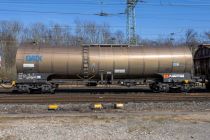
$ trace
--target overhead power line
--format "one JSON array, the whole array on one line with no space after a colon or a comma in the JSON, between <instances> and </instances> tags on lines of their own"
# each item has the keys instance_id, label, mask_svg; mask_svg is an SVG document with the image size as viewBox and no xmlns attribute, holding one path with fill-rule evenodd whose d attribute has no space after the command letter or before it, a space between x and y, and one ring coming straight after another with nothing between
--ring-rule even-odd
<instances>
[{"instance_id":1,"label":"overhead power line","mask_svg":"<svg viewBox=\"0 0 210 140\"><path fill-rule=\"evenodd\" d=\"M84 13L70 12L66 12L50 11L42 11L28 10L24 10L8 9L0 9L0 11L5 12L9 12L26 13L43 14L49 14L66 15L76 15L93 16L101 16L105 17L110 16L124 16L124 13L117 13L113 14L105 13L98 12L100 13ZM175 18L171 16L169 17L151 17L135 16L140 18L143 19L165 19L169 20L167 19L174 20L185 20L189 21L204 22L210 22L210 20L204 19L196 19L180 18ZM2 14L1 12L0 14Z\"/></svg>"},{"instance_id":2,"label":"overhead power line","mask_svg":"<svg viewBox=\"0 0 210 140\"><path fill-rule=\"evenodd\" d=\"M176 7L206 7L210 6L210 4L193 4L179 3L141 3L141 5L157 6L161 6ZM140 5L139 3L138 5Z\"/></svg>"},{"instance_id":3,"label":"overhead power line","mask_svg":"<svg viewBox=\"0 0 210 140\"><path fill-rule=\"evenodd\" d=\"M0 9L0 11L7 12L14 12L25 13L29 13L44 14L51 14L66 15L88 15L92 16L90 15L103 16L113 16L122 15L125 13L113 13L115 14L104 13L98 12L100 13L85 13L69 12L63 12L47 11L43 11L27 10L16 10L12 9L14 10L4 9Z\"/></svg>"},{"instance_id":4,"label":"overhead power line","mask_svg":"<svg viewBox=\"0 0 210 140\"><path fill-rule=\"evenodd\" d=\"M24 5L98 5L96 6L101 5L100 2L94 1L96 2L87 1L89 2L62 2L64 3L60 2L31 2L21 1L23 2L19 1L18 2L12 1L1 1L0 4L7 4ZM150 3L144 2L140 2L136 5L140 5L157 6L173 6L180 7L178 6L185 7L206 7L210 6L210 3L193 3L195 4L189 3L162 3L164 2L156 3ZM124 2L112 2L108 3L103 3L103 5L111 5L109 6L117 5L121 5L126 6L126 3Z\"/></svg>"},{"instance_id":5,"label":"overhead power line","mask_svg":"<svg viewBox=\"0 0 210 140\"><path fill-rule=\"evenodd\" d=\"M93 1L91 2L66 2L68 3L64 2L65 3L57 2L49 2L51 3L47 2L24 2L26 1L22 2L18 1L20 2L0 2L2 4L9 4L24 5L22 4L27 5L32 5L30 4L40 5L67 5L65 4L72 5L100 5L102 4L96 1L94 3ZM126 5L126 3L121 3L114 2L110 3L103 3L103 5Z\"/></svg>"},{"instance_id":6,"label":"overhead power line","mask_svg":"<svg viewBox=\"0 0 210 140\"><path fill-rule=\"evenodd\" d=\"M67 12L61 12L47 11L42 11L28 10L14 10L4 9L0 9L0 11L7 12L14 12L29 13L34 13L49 14L53 14L68 15L94 15L92 14L85 13L81 13Z\"/></svg>"}]
</instances>

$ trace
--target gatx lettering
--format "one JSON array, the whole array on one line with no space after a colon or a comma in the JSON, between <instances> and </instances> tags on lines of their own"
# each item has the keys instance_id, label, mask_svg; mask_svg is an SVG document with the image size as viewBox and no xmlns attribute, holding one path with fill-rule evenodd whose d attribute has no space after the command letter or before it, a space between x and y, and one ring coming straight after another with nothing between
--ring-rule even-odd
<instances>
[{"instance_id":1,"label":"gatx lettering","mask_svg":"<svg viewBox=\"0 0 210 140\"><path fill-rule=\"evenodd\" d=\"M42 56L38 55L28 55L25 57L25 61L30 62L38 62L42 61Z\"/></svg>"}]
</instances>

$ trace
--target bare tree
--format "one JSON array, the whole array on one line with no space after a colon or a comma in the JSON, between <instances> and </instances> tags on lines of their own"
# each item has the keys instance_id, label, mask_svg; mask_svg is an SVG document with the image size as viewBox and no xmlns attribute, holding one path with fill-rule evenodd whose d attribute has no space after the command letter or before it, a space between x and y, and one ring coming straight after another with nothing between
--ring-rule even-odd
<instances>
[{"instance_id":1,"label":"bare tree","mask_svg":"<svg viewBox=\"0 0 210 140\"><path fill-rule=\"evenodd\" d=\"M124 44L125 43L125 39L124 34L122 31L119 30L114 33L115 41L116 44Z\"/></svg>"},{"instance_id":2,"label":"bare tree","mask_svg":"<svg viewBox=\"0 0 210 140\"><path fill-rule=\"evenodd\" d=\"M46 26L42 23L39 22L39 23L32 24L31 26L27 27L26 26L23 30L21 40L22 38L22 42L29 42L44 43L48 43L47 40L48 42L47 38L48 40L47 36L48 32L47 26Z\"/></svg>"},{"instance_id":3,"label":"bare tree","mask_svg":"<svg viewBox=\"0 0 210 140\"><path fill-rule=\"evenodd\" d=\"M192 29L188 29L185 34L185 43L190 49L193 55L198 45L198 43L199 43L197 38L198 34Z\"/></svg>"},{"instance_id":4,"label":"bare tree","mask_svg":"<svg viewBox=\"0 0 210 140\"><path fill-rule=\"evenodd\" d=\"M9 79L14 78L13 75L15 73L10 73L10 72L14 72L15 59L17 47L17 41L19 33L22 27L22 26L19 22L11 21L1 21L0 24L0 45L2 49L3 53L3 60L5 68L6 71L4 71L11 74L9 74L7 75Z\"/></svg>"},{"instance_id":5,"label":"bare tree","mask_svg":"<svg viewBox=\"0 0 210 140\"><path fill-rule=\"evenodd\" d=\"M76 21L75 22L76 26L75 31L76 37L84 44L107 44L112 43L112 40L111 33L109 25L105 23L101 24L97 24L94 22L89 22L91 21L82 22L78 20Z\"/></svg>"},{"instance_id":6,"label":"bare tree","mask_svg":"<svg viewBox=\"0 0 210 140\"><path fill-rule=\"evenodd\" d=\"M99 25L100 27L100 42L98 43L107 44L111 44L113 40L111 36L110 26L108 24L104 23L105 24Z\"/></svg>"},{"instance_id":7,"label":"bare tree","mask_svg":"<svg viewBox=\"0 0 210 140\"><path fill-rule=\"evenodd\" d=\"M205 34L209 41L210 39L210 30L209 32L205 32Z\"/></svg>"},{"instance_id":8,"label":"bare tree","mask_svg":"<svg viewBox=\"0 0 210 140\"><path fill-rule=\"evenodd\" d=\"M41 43L45 43L46 37L47 37L47 33L48 31L46 26L42 23L36 23L32 25L29 31L30 31L31 34L30 35L31 39L36 42Z\"/></svg>"},{"instance_id":9,"label":"bare tree","mask_svg":"<svg viewBox=\"0 0 210 140\"><path fill-rule=\"evenodd\" d=\"M41 23L36 23L29 27L23 29L22 42L34 42L39 43L46 44L54 46L69 46L73 44L74 44L74 40L71 39L75 38L71 35L71 32L70 27L66 25L54 24L49 25L45 25Z\"/></svg>"},{"instance_id":10,"label":"bare tree","mask_svg":"<svg viewBox=\"0 0 210 140\"><path fill-rule=\"evenodd\" d=\"M70 28L70 27L66 25L54 24L55 25L51 26L53 28L48 29L48 33L47 36L49 41L51 45L60 46L67 46L73 44Z\"/></svg>"}]
</instances>

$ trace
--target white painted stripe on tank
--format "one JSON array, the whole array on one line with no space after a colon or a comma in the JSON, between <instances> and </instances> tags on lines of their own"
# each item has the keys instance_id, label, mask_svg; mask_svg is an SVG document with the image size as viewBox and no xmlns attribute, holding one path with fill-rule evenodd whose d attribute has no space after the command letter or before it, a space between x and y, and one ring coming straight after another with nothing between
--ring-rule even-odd
<instances>
[{"instance_id":1,"label":"white painted stripe on tank","mask_svg":"<svg viewBox=\"0 0 210 140\"><path fill-rule=\"evenodd\" d=\"M115 69L114 72L117 73L125 73L126 72L125 69Z\"/></svg>"},{"instance_id":2,"label":"white painted stripe on tank","mask_svg":"<svg viewBox=\"0 0 210 140\"><path fill-rule=\"evenodd\" d=\"M23 67L26 68L34 68L34 64L23 64Z\"/></svg>"}]
</instances>

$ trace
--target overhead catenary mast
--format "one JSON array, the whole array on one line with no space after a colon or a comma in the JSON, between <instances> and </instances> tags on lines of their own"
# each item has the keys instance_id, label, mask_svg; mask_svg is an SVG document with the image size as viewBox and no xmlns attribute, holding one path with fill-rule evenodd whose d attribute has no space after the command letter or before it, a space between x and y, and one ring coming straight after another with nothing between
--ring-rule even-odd
<instances>
[{"instance_id":1,"label":"overhead catenary mast","mask_svg":"<svg viewBox=\"0 0 210 140\"><path fill-rule=\"evenodd\" d=\"M135 44L137 43L136 36L136 24L135 17L136 19L135 14L135 7L137 3L140 0L127 0L127 5L126 12L127 16L126 31L127 42L130 44Z\"/></svg>"}]
</instances>

